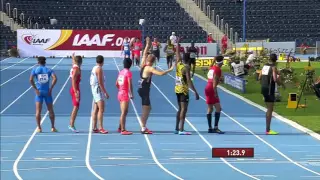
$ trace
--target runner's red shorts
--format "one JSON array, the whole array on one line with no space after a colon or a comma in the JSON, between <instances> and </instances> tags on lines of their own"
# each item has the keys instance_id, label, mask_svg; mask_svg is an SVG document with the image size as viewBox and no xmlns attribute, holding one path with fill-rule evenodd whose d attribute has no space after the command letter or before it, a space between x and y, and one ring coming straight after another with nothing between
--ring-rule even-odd
<instances>
[{"instance_id":1,"label":"runner's red shorts","mask_svg":"<svg viewBox=\"0 0 320 180\"><path fill-rule=\"evenodd\" d=\"M72 98L72 102L73 106L78 107L79 107L80 103L80 96L81 98L80 93L81 95L80 90L78 90L79 92L79 100L78 102L74 91L72 87L70 89L70 93Z\"/></svg>"},{"instance_id":2,"label":"runner's red shorts","mask_svg":"<svg viewBox=\"0 0 320 180\"><path fill-rule=\"evenodd\" d=\"M140 51L133 51L134 58L135 56L139 58L140 58Z\"/></svg>"},{"instance_id":3,"label":"runner's red shorts","mask_svg":"<svg viewBox=\"0 0 320 180\"><path fill-rule=\"evenodd\" d=\"M206 103L209 104L215 104L220 103L220 101L219 97L216 96L214 89L210 87L206 87L205 89Z\"/></svg>"}]
</instances>

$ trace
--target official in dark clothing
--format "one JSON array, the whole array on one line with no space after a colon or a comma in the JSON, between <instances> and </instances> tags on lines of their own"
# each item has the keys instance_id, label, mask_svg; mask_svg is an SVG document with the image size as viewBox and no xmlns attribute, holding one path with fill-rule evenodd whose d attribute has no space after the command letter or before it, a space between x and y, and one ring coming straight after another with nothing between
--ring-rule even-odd
<instances>
[{"instance_id":1,"label":"official in dark clothing","mask_svg":"<svg viewBox=\"0 0 320 180\"><path fill-rule=\"evenodd\" d=\"M277 71L276 64L277 58L276 54L272 54L271 53L269 62L263 66L260 76L261 82L261 93L263 96L267 107L266 118L266 134L269 135L277 135L278 133L270 129L271 122L272 118L272 114L275 100L276 100L275 95L276 82L279 85L283 85L281 81L280 80L280 75L278 79L277 75Z\"/></svg>"}]
</instances>

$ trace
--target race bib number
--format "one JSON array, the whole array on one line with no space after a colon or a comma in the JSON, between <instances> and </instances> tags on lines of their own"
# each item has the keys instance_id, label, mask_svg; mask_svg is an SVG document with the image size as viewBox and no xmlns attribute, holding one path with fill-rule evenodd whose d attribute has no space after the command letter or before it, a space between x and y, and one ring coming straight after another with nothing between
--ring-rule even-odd
<instances>
[{"instance_id":1,"label":"race bib number","mask_svg":"<svg viewBox=\"0 0 320 180\"><path fill-rule=\"evenodd\" d=\"M124 83L124 76L122 75L118 77L118 83L119 85L123 85Z\"/></svg>"},{"instance_id":2,"label":"race bib number","mask_svg":"<svg viewBox=\"0 0 320 180\"><path fill-rule=\"evenodd\" d=\"M138 82L138 88L142 88L142 84L143 80L141 78Z\"/></svg>"},{"instance_id":3,"label":"race bib number","mask_svg":"<svg viewBox=\"0 0 320 180\"><path fill-rule=\"evenodd\" d=\"M135 50L139 50L141 48L139 46L135 46Z\"/></svg>"},{"instance_id":4,"label":"race bib number","mask_svg":"<svg viewBox=\"0 0 320 180\"><path fill-rule=\"evenodd\" d=\"M175 52L171 49L170 49L166 51L168 52L166 53L171 54Z\"/></svg>"},{"instance_id":5,"label":"race bib number","mask_svg":"<svg viewBox=\"0 0 320 180\"><path fill-rule=\"evenodd\" d=\"M153 50L155 51L159 49L158 48L157 46L153 46Z\"/></svg>"},{"instance_id":6,"label":"race bib number","mask_svg":"<svg viewBox=\"0 0 320 180\"><path fill-rule=\"evenodd\" d=\"M178 86L182 85L182 81L181 77L177 77L176 75L175 84Z\"/></svg>"},{"instance_id":7,"label":"race bib number","mask_svg":"<svg viewBox=\"0 0 320 180\"><path fill-rule=\"evenodd\" d=\"M127 51L129 50L128 46L124 46L124 50Z\"/></svg>"},{"instance_id":8,"label":"race bib number","mask_svg":"<svg viewBox=\"0 0 320 180\"><path fill-rule=\"evenodd\" d=\"M214 74L214 70L209 70L207 74L207 78L209 79L213 79Z\"/></svg>"},{"instance_id":9,"label":"race bib number","mask_svg":"<svg viewBox=\"0 0 320 180\"><path fill-rule=\"evenodd\" d=\"M269 66L264 66L261 71L262 75L268 75L271 67Z\"/></svg>"},{"instance_id":10,"label":"race bib number","mask_svg":"<svg viewBox=\"0 0 320 180\"><path fill-rule=\"evenodd\" d=\"M39 83L43 84L48 82L49 80L48 74L38 74L37 77Z\"/></svg>"},{"instance_id":11,"label":"race bib number","mask_svg":"<svg viewBox=\"0 0 320 180\"><path fill-rule=\"evenodd\" d=\"M196 54L194 53L190 53L190 58L195 58L196 56Z\"/></svg>"}]
</instances>

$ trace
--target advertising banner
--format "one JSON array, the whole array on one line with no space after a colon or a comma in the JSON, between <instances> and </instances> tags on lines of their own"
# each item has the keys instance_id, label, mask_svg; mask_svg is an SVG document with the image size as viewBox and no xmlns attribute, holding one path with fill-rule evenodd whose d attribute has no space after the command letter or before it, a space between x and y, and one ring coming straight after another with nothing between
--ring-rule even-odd
<instances>
[{"instance_id":1,"label":"advertising banner","mask_svg":"<svg viewBox=\"0 0 320 180\"><path fill-rule=\"evenodd\" d=\"M246 83L244 79L237 77L231 74L226 73L222 74L224 75L224 84L226 84L234 88L239 90L244 93L245 93L245 87Z\"/></svg>"},{"instance_id":2,"label":"advertising banner","mask_svg":"<svg viewBox=\"0 0 320 180\"><path fill-rule=\"evenodd\" d=\"M101 55L105 57L121 57L121 48L124 38L127 37L131 38L138 37L141 39L141 31L137 30L52 30L30 29L17 29L17 37L18 49L21 57L43 56L47 57L52 56L61 57L70 56L74 52L79 55L82 55L86 57L96 57L97 55ZM195 43L195 47L198 49L200 57L211 57L217 55L217 44L213 43ZM166 43L161 43L160 56L163 58L167 57L164 51ZM190 47L191 43L181 43L181 49L185 51Z\"/></svg>"},{"instance_id":3,"label":"advertising banner","mask_svg":"<svg viewBox=\"0 0 320 180\"><path fill-rule=\"evenodd\" d=\"M19 52L21 57L34 56L55 56L59 57L70 56L74 52L80 55L84 55L86 57L94 57L98 55L102 55L108 57L116 57L120 55L121 46L122 46L124 38L127 37L131 38L138 37L141 39L141 31L137 30L49 30L27 29L17 29L17 40Z\"/></svg>"},{"instance_id":4,"label":"advertising banner","mask_svg":"<svg viewBox=\"0 0 320 180\"><path fill-rule=\"evenodd\" d=\"M273 53L279 55L277 54L283 53L287 55L288 55L290 52L293 57L295 55L296 45L296 43L294 42L238 42L240 43L236 43L236 47L232 49L236 50L235 49L242 51L248 50L257 51L255 50L259 51L263 49L265 50L267 54L269 54Z\"/></svg>"}]
</instances>

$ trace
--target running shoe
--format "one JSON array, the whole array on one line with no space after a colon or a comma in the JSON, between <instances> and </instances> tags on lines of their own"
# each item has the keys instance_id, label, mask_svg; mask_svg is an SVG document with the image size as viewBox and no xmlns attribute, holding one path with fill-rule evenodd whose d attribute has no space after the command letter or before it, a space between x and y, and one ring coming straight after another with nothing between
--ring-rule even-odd
<instances>
[{"instance_id":1,"label":"running shoe","mask_svg":"<svg viewBox=\"0 0 320 180\"><path fill-rule=\"evenodd\" d=\"M133 133L129 131L125 130L121 132L121 135L132 135Z\"/></svg>"},{"instance_id":2,"label":"running shoe","mask_svg":"<svg viewBox=\"0 0 320 180\"><path fill-rule=\"evenodd\" d=\"M215 133L219 134L223 134L226 133L217 128L212 128L214 129L208 129L208 133Z\"/></svg>"},{"instance_id":3,"label":"running shoe","mask_svg":"<svg viewBox=\"0 0 320 180\"><path fill-rule=\"evenodd\" d=\"M153 134L152 130L151 132L147 127L144 131L141 131L142 134Z\"/></svg>"},{"instance_id":4,"label":"running shoe","mask_svg":"<svg viewBox=\"0 0 320 180\"><path fill-rule=\"evenodd\" d=\"M193 133L184 131L179 131L179 135L191 135Z\"/></svg>"},{"instance_id":5,"label":"running shoe","mask_svg":"<svg viewBox=\"0 0 320 180\"><path fill-rule=\"evenodd\" d=\"M41 128L37 128L36 132L38 133L42 133L42 129Z\"/></svg>"},{"instance_id":6,"label":"running shoe","mask_svg":"<svg viewBox=\"0 0 320 180\"><path fill-rule=\"evenodd\" d=\"M73 132L75 133L79 133L79 131L75 129L77 128L75 127L71 127L69 124L68 129L69 129Z\"/></svg>"},{"instance_id":7,"label":"running shoe","mask_svg":"<svg viewBox=\"0 0 320 180\"><path fill-rule=\"evenodd\" d=\"M120 133L121 133L121 128L118 128L117 132Z\"/></svg>"},{"instance_id":8,"label":"running shoe","mask_svg":"<svg viewBox=\"0 0 320 180\"><path fill-rule=\"evenodd\" d=\"M179 134L179 132L180 131L176 130L175 129L174 134Z\"/></svg>"},{"instance_id":9,"label":"running shoe","mask_svg":"<svg viewBox=\"0 0 320 180\"><path fill-rule=\"evenodd\" d=\"M266 135L278 135L279 133L272 130L269 130L269 132L266 132Z\"/></svg>"},{"instance_id":10,"label":"running shoe","mask_svg":"<svg viewBox=\"0 0 320 180\"><path fill-rule=\"evenodd\" d=\"M102 134L107 134L109 132L104 129L101 129L98 131Z\"/></svg>"},{"instance_id":11,"label":"running shoe","mask_svg":"<svg viewBox=\"0 0 320 180\"><path fill-rule=\"evenodd\" d=\"M59 131L55 128L51 128L51 132L57 132Z\"/></svg>"},{"instance_id":12,"label":"running shoe","mask_svg":"<svg viewBox=\"0 0 320 180\"><path fill-rule=\"evenodd\" d=\"M93 129L92 132L95 133L99 133L99 130L97 129Z\"/></svg>"}]
</instances>

